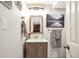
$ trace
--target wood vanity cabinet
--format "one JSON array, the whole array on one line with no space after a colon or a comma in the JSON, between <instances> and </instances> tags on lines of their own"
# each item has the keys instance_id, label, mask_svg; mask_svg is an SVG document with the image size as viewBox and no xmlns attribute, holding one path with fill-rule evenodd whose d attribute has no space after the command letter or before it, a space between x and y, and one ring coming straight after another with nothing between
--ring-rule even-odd
<instances>
[{"instance_id":1,"label":"wood vanity cabinet","mask_svg":"<svg viewBox=\"0 0 79 59\"><path fill-rule=\"evenodd\" d=\"M41 42L35 43L37 42L34 42L30 43L26 43L26 53L25 57L28 58L47 58L47 42Z\"/></svg>"}]
</instances>

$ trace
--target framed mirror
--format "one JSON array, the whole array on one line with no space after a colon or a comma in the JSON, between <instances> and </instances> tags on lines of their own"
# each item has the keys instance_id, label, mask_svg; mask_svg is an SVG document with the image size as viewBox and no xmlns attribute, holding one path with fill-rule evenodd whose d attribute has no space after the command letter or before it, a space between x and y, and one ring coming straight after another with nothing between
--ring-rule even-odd
<instances>
[{"instance_id":1,"label":"framed mirror","mask_svg":"<svg viewBox=\"0 0 79 59\"><path fill-rule=\"evenodd\" d=\"M39 15L35 16L31 15L33 16L30 16L30 32L33 33L43 33L43 16Z\"/></svg>"}]
</instances>

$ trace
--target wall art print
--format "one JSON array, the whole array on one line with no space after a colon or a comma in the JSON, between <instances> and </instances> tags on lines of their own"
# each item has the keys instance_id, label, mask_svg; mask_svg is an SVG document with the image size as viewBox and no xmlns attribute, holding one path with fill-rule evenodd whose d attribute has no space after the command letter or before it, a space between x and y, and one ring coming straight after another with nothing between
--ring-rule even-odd
<instances>
[{"instance_id":1,"label":"wall art print","mask_svg":"<svg viewBox=\"0 0 79 59\"><path fill-rule=\"evenodd\" d=\"M4 4L3 5L9 9L13 8L12 7L12 1L0 1L0 3Z\"/></svg>"},{"instance_id":2,"label":"wall art print","mask_svg":"<svg viewBox=\"0 0 79 59\"><path fill-rule=\"evenodd\" d=\"M47 14L46 17L47 17L46 20L46 27L49 28L64 28L64 14Z\"/></svg>"},{"instance_id":3,"label":"wall art print","mask_svg":"<svg viewBox=\"0 0 79 59\"><path fill-rule=\"evenodd\" d=\"M21 11L22 7L22 2L20 1L15 1L15 4L19 11Z\"/></svg>"}]
</instances>

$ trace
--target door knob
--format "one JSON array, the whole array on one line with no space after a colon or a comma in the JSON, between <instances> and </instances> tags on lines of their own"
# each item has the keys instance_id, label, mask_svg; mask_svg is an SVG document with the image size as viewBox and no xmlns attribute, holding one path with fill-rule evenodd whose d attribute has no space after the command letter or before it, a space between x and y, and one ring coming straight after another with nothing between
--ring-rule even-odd
<instances>
[{"instance_id":1,"label":"door knob","mask_svg":"<svg viewBox=\"0 0 79 59\"><path fill-rule=\"evenodd\" d=\"M66 45L63 46L63 47L69 50L70 48L68 44Z\"/></svg>"}]
</instances>

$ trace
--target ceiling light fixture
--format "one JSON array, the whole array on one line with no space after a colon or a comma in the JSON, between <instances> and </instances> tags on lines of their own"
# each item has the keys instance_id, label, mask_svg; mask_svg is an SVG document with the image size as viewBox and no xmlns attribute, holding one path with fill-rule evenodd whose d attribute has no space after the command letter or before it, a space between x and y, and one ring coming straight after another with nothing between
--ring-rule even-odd
<instances>
[{"instance_id":1,"label":"ceiling light fixture","mask_svg":"<svg viewBox=\"0 0 79 59\"><path fill-rule=\"evenodd\" d=\"M33 7L29 8L29 10L33 9L34 10L40 10L38 9L44 10L44 8L38 7Z\"/></svg>"}]
</instances>

